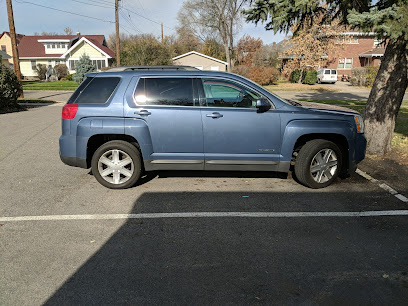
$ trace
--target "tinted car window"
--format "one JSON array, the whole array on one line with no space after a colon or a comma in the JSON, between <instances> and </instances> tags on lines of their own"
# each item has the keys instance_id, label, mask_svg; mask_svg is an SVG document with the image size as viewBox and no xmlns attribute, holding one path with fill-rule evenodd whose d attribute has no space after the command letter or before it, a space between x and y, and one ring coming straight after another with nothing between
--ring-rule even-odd
<instances>
[{"instance_id":1,"label":"tinted car window","mask_svg":"<svg viewBox=\"0 0 408 306\"><path fill-rule=\"evenodd\" d=\"M326 70L325 69L324 74L330 74L330 70Z\"/></svg>"},{"instance_id":2,"label":"tinted car window","mask_svg":"<svg viewBox=\"0 0 408 306\"><path fill-rule=\"evenodd\" d=\"M77 104L105 104L117 86L121 78L115 77L101 77L99 78L93 78L90 82L81 92L75 102Z\"/></svg>"},{"instance_id":3,"label":"tinted car window","mask_svg":"<svg viewBox=\"0 0 408 306\"><path fill-rule=\"evenodd\" d=\"M337 71L335 70L331 70L331 74L337 74Z\"/></svg>"},{"instance_id":4,"label":"tinted car window","mask_svg":"<svg viewBox=\"0 0 408 306\"><path fill-rule=\"evenodd\" d=\"M209 79L202 79L206 101L207 107L229 107L252 108L256 108L256 102L261 96L253 91L234 82L227 81L223 80Z\"/></svg>"},{"instance_id":5,"label":"tinted car window","mask_svg":"<svg viewBox=\"0 0 408 306\"><path fill-rule=\"evenodd\" d=\"M135 100L138 105L165 105L188 106L194 106L193 95L193 79L189 78L146 78L139 81L135 92Z\"/></svg>"},{"instance_id":6,"label":"tinted car window","mask_svg":"<svg viewBox=\"0 0 408 306\"><path fill-rule=\"evenodd\" d=\"M84 89L90 82L93 78L89 78L89 77L83 81L75 91L72 96L71 96L67 102L67 104L73 104L77 98Z\"/></svg>"}]
</instances>

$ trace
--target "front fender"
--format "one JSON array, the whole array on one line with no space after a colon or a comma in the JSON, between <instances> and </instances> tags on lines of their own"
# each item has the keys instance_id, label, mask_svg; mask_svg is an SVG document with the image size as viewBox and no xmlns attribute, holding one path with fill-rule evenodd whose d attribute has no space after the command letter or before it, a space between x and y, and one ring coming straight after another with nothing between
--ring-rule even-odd
<instances>
[{"instance_id":1,"label":"front fender","mask_svg":"<svg viewBox=\"0 0 408 306\"><path fill-rule=\"evenodd\" d=\"M348 143L349 149L349 153L354 152L354 144L353 140L355 137L355 131L352 125L348 121L336 120L294 120L288 123L283 133L281 153L281 161L291 161L292 156L295 144L300 137L312 134L323 134L340 135L345 137Z\"/></svg>"}]
</instances>

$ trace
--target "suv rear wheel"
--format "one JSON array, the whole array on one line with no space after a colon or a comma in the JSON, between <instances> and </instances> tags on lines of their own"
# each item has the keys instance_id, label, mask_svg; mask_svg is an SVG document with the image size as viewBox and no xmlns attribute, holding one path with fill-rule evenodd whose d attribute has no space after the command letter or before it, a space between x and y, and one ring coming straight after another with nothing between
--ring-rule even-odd
<instances>
[{"instance_id":1,"label":"suv rear wheel","mask_svg":"<svg viewBox=\"0 0 408 306\"><path fill-rule=\"evenodd\" d=\"M303 184L314 189L326 187L331 184L337 177L341 168L342 155L340 150L337 145L329 141L321 139L316 139L308 142L301 148L295 162L295 172L297 179Z\"/></svg>"},{"instance_id":2,"label":"suv rear wheel","mask_svg":"<svg viewBox=\"0 0 408 306\"><path fill-rule=\"evenodd\" d=\"M117 140L110 141L100 146L93 155L91 165L92 172L99 183L106 187L113 189L122 189L132 187L138 180L141 173L141 158L139 150L134 146L128 142Z\"/></svg>"}]
</instances>

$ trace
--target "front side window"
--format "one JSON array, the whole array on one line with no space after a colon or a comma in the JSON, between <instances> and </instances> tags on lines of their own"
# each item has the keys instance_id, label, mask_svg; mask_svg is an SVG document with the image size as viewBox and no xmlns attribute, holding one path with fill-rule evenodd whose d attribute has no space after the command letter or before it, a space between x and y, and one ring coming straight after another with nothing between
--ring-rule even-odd
<instances>
[{"instance_id":1,"label":"front side window","mask_svg":"<svg viewBox=\"0 0 408 306\"><path fill-rule=\"evenodd\" d=\"M206 106L211 107L228 107L251 108L256 108L256 101L262 97L261 95L237 83L225 80L211 79L203 79L202 82L205 96Z\"/></svg>"},{"instance_id":2,"label":"front side window","mask_svg":"<svg viewBox=\"0 0 408 306\"><path fill-rule=\"evenodd\" d=\"M194 106L193 93L193 79L189 78L143 78L139 80L135 93L134 99L138 105L156 105L179 106Z\"/></svg>"},{"instance_id":3,"label":"front side window","mask_svg":"<svg viewBox=\"0 0 408 306\"><path fill-rule=\"evenodd\" d=\"M329 75L330 74L330 70L325 70L324 74L328 74Z\"/></svg>"}]
</instances>

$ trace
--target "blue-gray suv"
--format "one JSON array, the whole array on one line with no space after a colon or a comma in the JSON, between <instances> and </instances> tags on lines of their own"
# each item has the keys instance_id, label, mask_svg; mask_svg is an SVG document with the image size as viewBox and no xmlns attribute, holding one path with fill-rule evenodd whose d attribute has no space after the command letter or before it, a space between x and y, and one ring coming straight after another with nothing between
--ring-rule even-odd
<instances>
[{"instance_id":1,"label":"blue-gray suv","mask_svg":"<svg viewBox=\"0 0 408 306\"><path fill-rule=\"evenodd\" d=\"M119 67L100 73L90 73L70 98L62 112L62 135L59 140L61 160L68 165L91 169L98 182L109 188L127 188L135 185L143 171L164 170L224 170L289 172L292 168L299 182L311 188L321 188L329 185L339 176L346 176L355 170L357 163L364 159L366 145L362 117L351 110L324 109L322 105L312 107L279 98L250 80L235 74L211 71L202 71L191 68L174 66L162 67Z\"/></svg>"}]
</instances>

